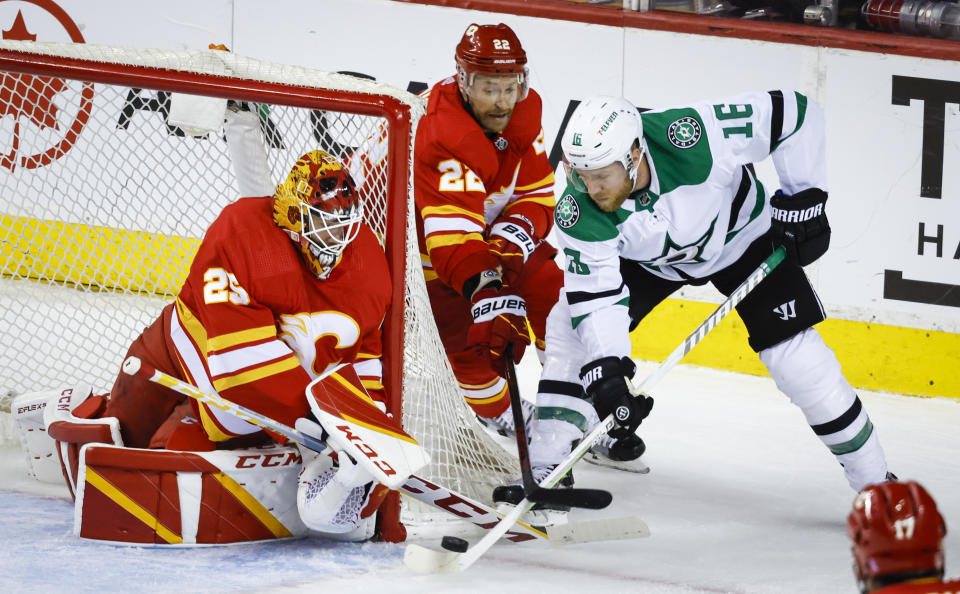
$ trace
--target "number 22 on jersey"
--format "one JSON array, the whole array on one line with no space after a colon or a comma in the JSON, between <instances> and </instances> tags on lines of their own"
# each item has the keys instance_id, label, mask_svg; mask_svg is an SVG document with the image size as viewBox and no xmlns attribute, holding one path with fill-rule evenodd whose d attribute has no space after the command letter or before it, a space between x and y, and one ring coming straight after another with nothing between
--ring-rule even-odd
<instances>
[{"instance_id":1,"label":"number 22 on jersey","mask_svg":"<svg viewBox=\"0 0 960 594\"><path fill-rule=\"evenodd\" d=\"M468 191L485 191L484 185L481 179L468 167L464 167L459 161L452 159L442 161L438 165L438 169L441 175L439 183L439 190L459 192Z\"/></svg>"}]
</instances>

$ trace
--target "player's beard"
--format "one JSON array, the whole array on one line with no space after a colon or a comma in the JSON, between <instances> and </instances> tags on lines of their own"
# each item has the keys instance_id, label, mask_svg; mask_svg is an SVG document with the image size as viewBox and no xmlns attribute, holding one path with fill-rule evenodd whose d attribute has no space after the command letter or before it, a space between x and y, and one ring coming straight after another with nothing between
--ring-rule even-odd
<instances>
[{"instance_id":1,"label":"player's beard","mask_svg":"<svg viewBox=\"0 0 960 594\"><path fill-rule=\"evenodd\" d=\"M512 109L505 112L492 109L479 116L478 121L485 132L496 134L500 134L507 126L512 116Z\"/></svg>"},{"instance_id":2,"label":"player's beard","mask_svg":"<svg viewBox=\"0 0 960 594\"><path fill-rule=\"evenodd\" d=\"M634 183L632 179L628 176L618 188L609 192L605 192L597 197L591 196L591 197L601 211L608 212L614 212L619 209L632 192Z\"/></svg>"}]
</instances>

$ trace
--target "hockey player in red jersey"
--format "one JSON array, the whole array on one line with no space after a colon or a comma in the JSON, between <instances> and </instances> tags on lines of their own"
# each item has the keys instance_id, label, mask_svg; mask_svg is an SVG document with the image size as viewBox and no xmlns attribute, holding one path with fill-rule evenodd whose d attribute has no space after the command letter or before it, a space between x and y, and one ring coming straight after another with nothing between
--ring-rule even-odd
<instances>
[{"instance_id":1,"label":"hockey player in red jersey","mask_svg":"<svg viewBox=\"0 0 960 594\"><path fill-rule=\"evenodd\" d=\"M516 362L530 342L528 319L539 348L542 352L546 316L556 300L563 277L553 260L556 251L543 240L552 227L554 178L545 147L539 94L528 88L526 54L514 32L503 23L496 25L469 25L455 51L457 74L439 82L428 93L427 113L419 123L415 148L415 190L421 255L433 310L444 346L467 402L481 419L504 434L513 432L513 421L501 361L507 344L513 343ZM524 411L524 418L529 418L532 408Z\"/></svg>"},{"instance_id":2,"label":"hockey player in red jersey","mask_svg":"<svg viewBox=\"0 0 960 594\"><path fill-rule=\"evenodd\" d=\"M943 581L944 563L943 540L946 534L946 525L933 499L923 486L913 481L887 482L868 486L859 493L848 516L848 535L851 540L855 574L860 589L864 594L872 592L886 594L941 594L960 592L960 580Z\"/></svg>"},{"instance_id":3,"label":"hockey player in red jersey","mask_svg":"<svg viewBox=\"0 0 960 594\"><path fill-rule=\"evenodd\" d=\"M308 399L313 394L343 394L386 411L381 375L381 324L390 301L390 277L385 255L372 230L362 220L362 202L350 174L338 161L320 149L302 155L272 196L244 197L226 207L208 229L178 296L131 345L126 357L134 356L153 368L275 420L324 441L328 434L314 421L322 416ZM140 375L119 374L101 413L65 418L70 429L55 439L79 448L84 439L73 440L93 418L120 424L111 442L132 454L123 462L137 468L138 447L198 453L287 441L227 412L185 397ZM297 506L302 522L311 529L333 533L350 532L375 511L386 492L363 467L341 454L337 463L334 456L301 450L304 470L300 477ZM243 508L274 528L277 522L255 502ZM77 457L64 463L67 480L78 484ZM264 494L268 501L282 485L273 484ZM289 499L276 504L284 514L294 502ZM121 531L104 539L124 540ZM277 528L273 536L289 533Z\"/></svg>"},{"instance_id":4,"label":"hockey player in red jersey","mask_svg":"<svg viewBox=\"0 0 960 594\"><path fill-rule=\"evenodd\" d=\"M380 381L380 325L389 301L389 275L384 254L372 231L362 221L362 205L347 171L334 159L320 150L303 155L273 196L243 198L226 207L207 232L176 301L165 308L160 318L135 341L129 352L164 372L291 426L309 411L303 391L311 380L333 368L350 362L375 400L384 401ZM120 418L125 445L136 447L178 447L186 440L192 449L213 448L215 443L260 433L258 428L215 409L194 405L199 427L170 421L169 427L161 427L182 399L159 386L143 385L137 378L121 375L115 383L106 414Z\"/></svg>"}]
</instances>

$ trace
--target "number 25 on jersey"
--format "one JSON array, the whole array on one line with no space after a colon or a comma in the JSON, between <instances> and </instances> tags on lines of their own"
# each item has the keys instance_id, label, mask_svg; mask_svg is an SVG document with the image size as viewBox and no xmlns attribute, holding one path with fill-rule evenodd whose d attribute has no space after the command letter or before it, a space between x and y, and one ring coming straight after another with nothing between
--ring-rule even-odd
<instances>
[{"instance_id":1,"label":"number 25 on jersey","mask_svg":"<svg viewBox=\"0 0 960 594\"><path fill-rule=\"evenodd\" d=\"M206 304L224 303L228 301L236 305L247 305L250 301L248 294L240 285L234 274L220 268L209 268L204 274L204 300Z\"/></svg>"}]
</instances>

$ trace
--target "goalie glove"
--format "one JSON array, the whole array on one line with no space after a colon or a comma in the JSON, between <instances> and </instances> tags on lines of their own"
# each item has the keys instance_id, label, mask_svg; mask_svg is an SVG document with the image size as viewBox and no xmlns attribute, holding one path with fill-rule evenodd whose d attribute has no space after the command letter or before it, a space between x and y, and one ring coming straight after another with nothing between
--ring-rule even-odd
<instances>
[{"instance_id":1,"label":"goalie glove","mask_svg":"<svg viewBox=\"0 0 960 594\"><path fill-rule=\"evenodd\" d=\"M487 350L493 370L503 376L504 366L503 358L508 344L514 344L513 355L514 363L520 363L526 345L530 344L530 336L527 324L525 299L513 294L504 286L499 271L487 270L473 277L465 283L465 288L476 287L469 294L472 305L471 312L474 324L468 329L467 341L468 345Z\"/></svg>"},{"instance_id":2,"label":"goalie glove","mask_svg":"<svg viewBox=\"0 0 960 594\"><path fill-rule=\"evenodd\" d=\"M823 255L828 249L831 231L825 211L825 203L827 199L827 193L817 188L809 188L791 196L783 194L779 189L771 199L771 209L772 213L771 232L774 250L781 245L785 247L788 258L802 266L810 264Z\"/></svg>"},{"instance_id":3,"label":"goalie glove","mask_svg":"<svg viewBox=\"0 0 960 594\"><path fill-rule=\"evenodd\" d=\"M579 376L584 389L601 419L613 413L616 427L607 433L612 437L619 439L634 433L641 421L649 415L653 405L653 398L643 394L633 395L628 380L636 373L636 366L629 357L620 358L609 356L594 361L582 367Z\"/></svg>"},{"instance_id":4,"label":"goalie glove","mask_svg":"<svg viewBox=\"0 0 960 594\"><path fill-rule=\"evenodd\" d=\"M334 465L333 460L327 453L321 453L305 464L298 480L297 507L301 520L311 530L328 533L347 533L357 528L373 488L373 477L359 466L345 453L339 452L337 458L339 465Z\"/></svg>"}]
</instances>

